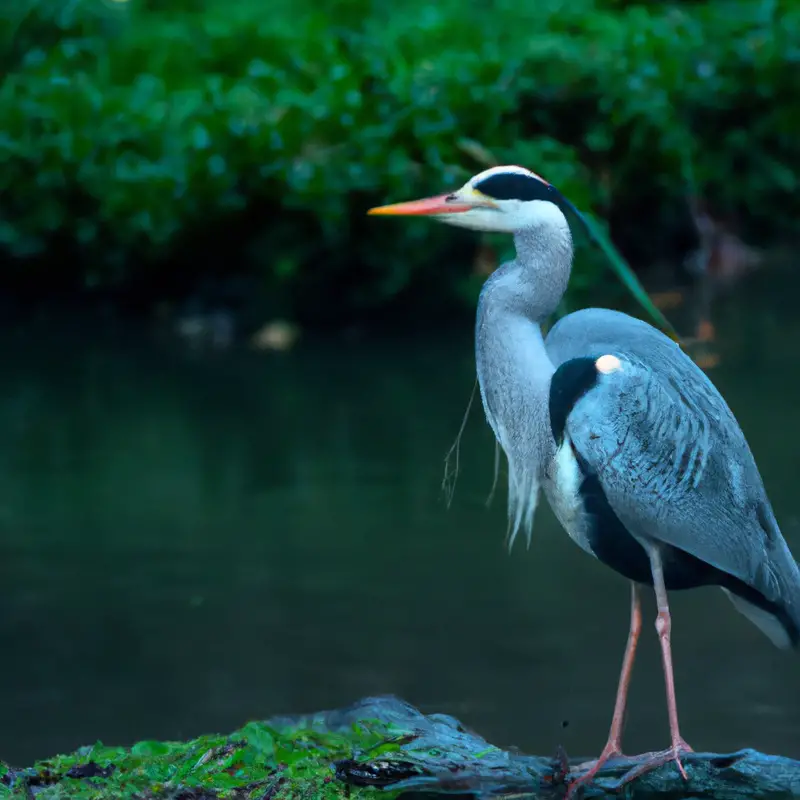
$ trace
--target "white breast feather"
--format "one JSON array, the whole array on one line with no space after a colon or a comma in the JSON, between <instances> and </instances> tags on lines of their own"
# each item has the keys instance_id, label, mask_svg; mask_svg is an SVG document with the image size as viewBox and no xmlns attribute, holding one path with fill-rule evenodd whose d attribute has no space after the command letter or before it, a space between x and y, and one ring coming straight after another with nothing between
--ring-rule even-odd
<instances>
[{"instance_id":1,"label":"white breast feather","mask_svg":"<svg viewBox=\"0 0 800 800\"><path fill-rule=\"evenodd\" d=\"M579 492L582 476L569 437L565 436L563 442L556 452L553 461L553 479L550 487L549 498L551 506L557 518L570 536L582 549L593 555L585 532L586 528L585 514Z\"/></svg>"}]
</instances>

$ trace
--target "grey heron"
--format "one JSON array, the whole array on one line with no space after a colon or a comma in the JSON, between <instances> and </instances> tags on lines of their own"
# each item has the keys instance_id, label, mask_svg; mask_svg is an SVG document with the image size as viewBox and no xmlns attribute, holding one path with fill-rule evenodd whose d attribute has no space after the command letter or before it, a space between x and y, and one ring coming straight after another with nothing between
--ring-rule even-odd
<instances>
[{"instance_id":1,"label":"grey heron","mask_svg":"<svg viewBox=\"0 0 800 800\"><path fill-rule=\"evenodd\" d=\"M751 450L734 415L707 375L667 335L637 318L609 309L587 308L562 317L544 337L541 326L556 309L568 285L573 257L572 235L564 209L573 207L547 180L520 166L501 166L482 171L456 191L434 197L370 209L374 215L423 215L463 228L513 234L516 258L500 266L484 283L478 303L475 336L477 374L485 416L507 458L510 545L521 529L529 542L540 488L566 532L583 550L631 581L631 621L608 739L598 759L580 767L567 795L589 781L609 758L625 760L621 743L628 688L641 625L640 586L652 586L657 602L656 628L661 648L671 739L670 748L634 758L623 783L672 760L685 778L681 755L692 751L680 732L674 685L668 591L719 585L736 607L780 648L797 648L800 637L800 572L780 531Z\"/></svg>"}]
</instances>

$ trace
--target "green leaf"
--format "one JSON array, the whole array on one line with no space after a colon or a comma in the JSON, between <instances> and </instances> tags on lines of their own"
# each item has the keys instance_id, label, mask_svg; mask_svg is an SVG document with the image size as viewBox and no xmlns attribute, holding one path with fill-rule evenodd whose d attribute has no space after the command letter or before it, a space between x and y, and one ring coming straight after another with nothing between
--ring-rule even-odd
<instances>
[{"instance_id":1,"label":"green leaf","mask_svg":"<svg viewBox=\"0 0 800 800\"><path fill-rule=\"evenodd\" d=\"M275 740L273 734L262 724L255 722L250 722L241 729L241 734L249 744L261 755L265 758L271 758L275 752Z\"/></svg>"}]
</instances>

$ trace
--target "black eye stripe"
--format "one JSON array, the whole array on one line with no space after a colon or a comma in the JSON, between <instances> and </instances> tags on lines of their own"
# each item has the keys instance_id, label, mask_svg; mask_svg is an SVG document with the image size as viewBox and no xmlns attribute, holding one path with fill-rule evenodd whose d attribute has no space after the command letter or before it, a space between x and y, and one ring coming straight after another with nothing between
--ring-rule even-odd
<instances>
[{"instance_id":1,"label":"black eye stripe","mask_svg":"<svg viewBox=\"0 0 800 800\"><path fill-rule=\"evenodd\" d=\"M520 173L513 173L508 172L494 174L474 185L476 190L496 200L513 200L528 201L539 200L554 201L556 197L556 192L551 186L534 177Z\"/></svg>"}]
</instances>

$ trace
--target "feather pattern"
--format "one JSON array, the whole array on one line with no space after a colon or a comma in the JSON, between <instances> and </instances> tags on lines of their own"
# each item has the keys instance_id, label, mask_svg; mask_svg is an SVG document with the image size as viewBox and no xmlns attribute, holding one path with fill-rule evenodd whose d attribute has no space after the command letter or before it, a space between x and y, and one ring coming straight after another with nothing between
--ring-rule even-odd
<instances>
[{"instance_id":1,"label":"feather pattern","mask_svg":"<svg viewBox=\"0 0 800 800\"><path fill-rule=\"evenodd\" d=\"M613 354L622 360L620 370L599 376L597 384L575 403L565 427L576 452L596 475L613 510L634 538L673 546L752 586L770 602L781 603L800 627L800 572L779 530L752 453L730 409L705 373L672 341L649 325L621 313L603 309L587 309L567 316L552 329L545 342L549 353L557 365L572 358Z\"/></svg>"}]
</instances>

